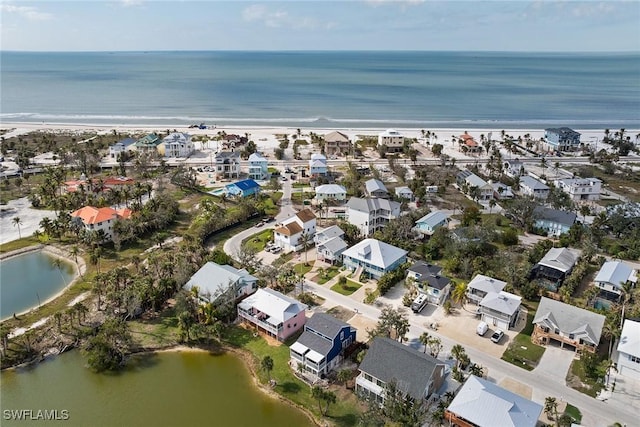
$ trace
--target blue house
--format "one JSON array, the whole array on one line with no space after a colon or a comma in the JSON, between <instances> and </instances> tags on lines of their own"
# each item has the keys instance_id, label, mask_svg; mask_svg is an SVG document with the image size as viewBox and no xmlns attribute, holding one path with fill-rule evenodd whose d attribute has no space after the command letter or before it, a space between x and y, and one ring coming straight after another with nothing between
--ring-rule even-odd
<instances>
[{"instance_id":1,"label":"blue house","mask_svg":"<svg viewBox=\"0 0 640 427\"><path fill-rule=\"evenodd\" d=\"M556 151L571 151L580 147L580 133L577 132L567 127L562 127L560 128L549 128L545 129L545 138L550 148Z\"/></svg>"},{"instance_id":2,"label":"blue house","mask_svg":"<svg viewBox=\"0 0 640 427\"><path fill-rule=\"evenodd\" d=\"M533 213L535 220L534 227L544 230L551 236L559 236L568 232L575 222L577 217L575 213L562 211L543 207L536 207Z\"/></svg>"},{"instance_id":3,"label":"blue house","mask_svg":"<svg viewBox=\"0 0 640 427\"><path fill-rule=\"evenodd\" d=\"M247 180L238 181L234 183L225 186L225 191L227 195L234 196L247 197L254 194L258 194L260 191L260 186L257 182L252 179L245 179Z\"/></svg>"},{"instance_id":4,"label":"blue house","mask_svg":"<svg viewBox=\"0 0 640 427\"><path fill-rule=\"evenodd\" d=\"M323 313L316 313L305 323L304 332L290 348L290 355L293 367L302 366L305 372L316 377L323 377L340 364L343 359L345 350L356 340L356 329L344 322L330 315Z\"/></svg>"},{"instance_id":5,"label":"blue house","mask_svg":"<svg viewBox=\"0 0 640 427\"><path fill-rule=\"evenodd\" d=\"M439 211L434 211L424 216L416 221L414 229L415 230L422 234L429 235L433 234L435 230L443 226L447 226L449 219L448 215L443 212Z\"/></svg>"}]
</instances>

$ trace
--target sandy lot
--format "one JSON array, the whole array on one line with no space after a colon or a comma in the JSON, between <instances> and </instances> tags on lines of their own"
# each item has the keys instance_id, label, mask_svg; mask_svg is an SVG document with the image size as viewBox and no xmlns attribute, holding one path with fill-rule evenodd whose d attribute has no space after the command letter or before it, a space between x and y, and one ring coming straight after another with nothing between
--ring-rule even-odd
<instances>
[{"instance_id":1,"label":"sandy lot","mask_svg":"<svg viewBox=\"0 0 640 427\"><path fill-rule=\"evenodd\" d=\"M9 242L18 239L20 234L23 237L30 236L35 231L40 228L39 224L42 219L46 217L53 219L56 212L44 210L38 210L31 208L31 204L26 197L17 200L9 201L6 205L1 207L0 220L0 244ZM20 229L13 222L14 217L19 217L21 222Z\"/></svg>"}]
</instances>

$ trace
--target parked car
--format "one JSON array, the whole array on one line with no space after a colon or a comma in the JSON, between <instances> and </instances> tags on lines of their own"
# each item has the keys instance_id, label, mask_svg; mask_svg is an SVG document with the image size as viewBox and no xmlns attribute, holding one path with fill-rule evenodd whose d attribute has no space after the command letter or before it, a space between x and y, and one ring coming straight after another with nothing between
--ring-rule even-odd
<instances>
[{"instance_id":1,"label":"parked car","mask_svg":"<svg viewBox=\"0 0 640 427\"><path fill-rule=\"evenodd\" d=\"M259 222L254 226L257 227L261 227L265 224L263 223L265 222L261 221Z\"/></svg>"},{"instance_id":2,"label":"parked car","mask_svg":"<svg viewBox=\"0 0 640 427\"><path fill-rule=\"evenodd\" d=\"M284 176L281 176L281 180L283 181L287 181L288 180L286 176L282 175Z\"/></svg>"},{"instance_id":3,"label":"parked car","mask_svg":"<svg viewBox=\"0 0 640 427\"><path fill-rule=\"evenodd\" d=\"M282 248L278 246L276 246L270 251L275 254L276 254L282 251Z\"/></svg>"},{"instance_id":4,"label":"parked car","mask_svg":"<svg viewBox=\"0 0 640 427\"><path fill-rule=\"evenodd\" d=\"M481 336L484 336L488 330L488 326L486 322L483 321L478 324L476 329L476 333Z\"/></svg>"},{"instance_id":5,"label":"parked car","mask_svg":"<svg viewBox=\"0 0 640 427\"><path fill-rule=\"evenodd\" d=\"M495 343L499 343L503 337L504 336L504 332L501 330L497 330L492 334L491 339L491 341Z\"/></svg>"}]
</instances>

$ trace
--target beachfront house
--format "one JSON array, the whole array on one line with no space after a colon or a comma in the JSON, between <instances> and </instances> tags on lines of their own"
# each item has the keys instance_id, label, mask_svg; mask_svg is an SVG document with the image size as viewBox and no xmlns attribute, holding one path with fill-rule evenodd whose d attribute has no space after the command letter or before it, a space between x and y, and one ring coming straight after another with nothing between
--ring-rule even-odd
<instances>
[{"instance_id":1,"label":"beachfront house","mask_svg":"<svg viewBox=\"0 0 640 427\"><path fill-rule=\"evenodd\" d=\"M446 409L444 418L449 426L468 427L495 427L499 426L520 427L536 427L543 409L542 405L525 398L513 392L484 379L470 375Z\"/></svg>"},{"instance_id":2,"label":"beachfront house","mask_svg":"<svg viewBox=\"0 0 640 427\"><path fill-rule=\"evenodd\" d=\"M386 187L383 182L377 179L370 179L365 182L365 195L372 198L389 198L389 193Z\"/></svg>"},{"instance_id":3,"label":"beachfront house","mask_svg":"<svg viewBox=\"0 0 640 427\"><path fill-rule=\"evenodd\" d=\"M479 304L489 293L499 294L503 290L506 285L506 282L486 276L478 273L468 284L466 294L467 300L475 304Z\"/></svg>"},{"instance_id":4,"label":"beachfront house","mask_svg":"<svg viewBox=\"0 0 640 427\"><path fill-rule=\"evenodd\" d=\"M532 197L539 200L545 200L548 198L550 190L548 186L540 181L530 176L526 175L519 178L519 186L521 195L526 196Z\"/></svg>"},{"instance_id":5,"label":"beachfront house","mask_svg":"<svg viewBox=\"0 0 640 427\"><path fill-rule=\"evenodd\" d=\"M344 322L326 313L317 313L308 319L304 327L304 332L290 348L290 356L291 366L298 371L301 367L304 372L316 377L324 378L328 373L336 368L343 361L345 352L356 340L356 329Z\"/></svg>"},{"instance_id":6,"label":"beachfront house","mask_svg":"<svg viewBox=\"0 0 640 427\"><path fill-rule=\"evenodd\" d=\"M286 251L298 251L304 249L305 244L304 239L305 237L310 247L316 232L316 217L310 209L306 208L296 213L296 214L277 225L274 231L274 244L280 247Z\"/></svg>"},{"instance_id":7,"label":"beachfront house","mask_svg":"<svg viewBox=\"0 0 640 427\"><path fill-rule=\"evenodd\" d=\"M118 160L121 153L129 153L135 150L136 139L132 138L126 138L117 142L109 147L109 158L113 160Z\"/></svg>"},{"instance_id":8,"label":"beachfront house","mask_svg":"<svg viewBox=\"0 0 640 427\"><path fill-rule=\"evenodd\" d=\"M419 260L407 269L407 279L413 279L419 292L426 295L429 302L436 305L442 305L450 293L451 283L449 279L441 275L442 268Z\"/></svg>"},{"instance_id":9,"label":"beachfront house","mask_svg":"<svg viewBox=\"0 0 640 427\"><path fill-rule=\"evenodd\" d=\"M335 184L325 184L317 186L315 189L317 203L321 203L325 201L331 201L342 202L346 200L346 195L347 193L346 188L341 185Z\"/></svg>"},{"instance_id":10,"label":"beachfront house","mask_svg":"<svg viewBox=\"0 0 640 427\"><path fill-rule=\"evenodd\" d=\"M410 202L414 201L414 194L412 190L407 186L400 186L395 188L395 194L399 199L403 199L408 201Z\"/></svg>"},{"instance_id":11,"label":"beachfront house","mask_svg":"<svg viewBox=\"0 0 640 427\"><path fill-rule=\"evenodd\" d=\"M234 302L242 298L255 292L258 288L258 278L249 274L247 270L243 269L237 269L229 265L222 265L212 262L207 262L194 274L184 286L184 289L192 291L196 288L198 297L203 303L224 300L230 302Z\"/></svg>"},{"instance_id":12,"label":"beachfront house","mask_svg":"<svg viewBox=\"0 0 640 427\"><path fill-rule=\"evenodd\" d=\"M562 248L550 248L543 258L533 267L530 278L540 278L552 281L557 284L561 284L570 273L581 255L581 251L576 249Z\"/></svg>"},{"instance_id":13,"label":"beachfront house","mask_svg":"<svg viewBox=\"0 0 640 427\"><path fill-rule=\"evenodd\" d=\"M390 383L394 382L398 390L419 402L428 399L443 386L445 378L445 364L437 359L427 354L386 337L377 337L372 340L363 360L359 367L359 374L356 378L356 394L366 400L383 406L385 399L386 389Z\"/></svg>"},{"instance_id":14,"label":"beachfront house","mask_svg":"<svg viewBox=\"0 0 640 427\"><path fill-rule=\"evenodd\" d=\"M194 143L193 143L189 134L185 133L174 132L164 138L158 148L159 153L166 158L185 158L190 156L195 149Z\"/></svg>"},{"instance_id":15,"label":"beachfront house","mask_svg":"<svg viewBox=\"0 0 640 427\"><path fill-rule=\"evenodd\" d=\"M330 264L339 263L342 261L342 254L348 246L344 239L344 232L339 227L335 225L316 232L314 239L316 247L317 260L332 263Z\"/></svg>"},{"instance_id":16,"label":"beachfront house","mask_svg":"<svg viewBox=\"0 0 640 427\"><path fill-rule=\"evenodd\" d=\"M347 222L356 226L364 237L370 236L377 230L383 228L390 220L398 218L400 215L401 204L397 202L386 199L376 198L361 198L351 197L347 203Z\"/></svg>"},{"instance_id":17,"label":"beachfront house","mask_svg":"<svg viewBox=\"0 0 640 427\"><path fill-rule=\"evenodd\" d=\"M438 228L443 227L447 227L450 220L448 215L442 211L433 211L426 215L416 221L415 225L414 230L424 235L432 235Z\"/></svg>"},{"instance_id":18,"label":"beachfront house","mask_svg":"<svg viewBox=\"0 0 640 427\"><path fill-rule=\"evenodd\" d=\"M525 175L525 170L523 162L518 159L510 159L505 161L503 170L506 175L511 178L516 178Z\"/></svg>"},{"instance_id":19,"label":"beachfront house","mask_svg":"<svg viewBox=\"0 0 640 427\"><path fill-rule=\"evenodd\" d=\"M239 152L227 151L220 151L215 156L215 170L217 179L228 179L239 178L240 172L240 156Z\"/></svg>"},{"instance_id":20,"label":"beachfront house","mask_svg":"<svg viewBox=\"0 0 640 427\"><path fill-rule=\"evenodd\" d=\"M482 152L482 147L474 139L471 135L466 133L459 136L458 141L462 151L473 154L480 153Z\"/></svg>"},{"instance_id":21,"label":"beachfront house","mask_svg":"<svg viewBox=\"0 0 640 427\"><path fill-rule=\"evenodd\" d=\"M97 208L92 206L86 206L71 213L72 220L88 233L94 233L98 235L103 233L104 241L112 240L114 236L113 229L115 223L119 220L126 220L130 219L132 215L132 211L127 208L114 209L110 207Z\"/></svg>"},{"instance_id":22,"label":"beachfront house","mask_svg":"<svg viewBox=\"0 0 640 427\"><path fill-rule=\"evenodd\" d=\"M640 381L640 322L632 319L625 319L617 348L617 370L620 375L639 381Z\"/></svg>"},{"instance_id":23,"label":"beachfront house","mask_svg":"<svg viewBox=\"0 0 640 427\"><path fill-rule=\"evenodd\" d=\"M517 323L520 311L521 297L504 291L497 292L490 292L479 302L479 312L482 320L489 325L505 330L515 327Z\"/></svg>"},{"instance_id":24,"label":"beachfront house","mask_svg":"<svg viewBox=\"0 0 640 427\"><path fill-rule=\"evenodd\" d=\"M585 351L595 352L599 344L604 323L605 316L568 304L548 298L542 297L533 320L534 328L531 337L533 342L540 345L554 344L576 351Z\"/></svg>"},{"instance_id":25,"label":"beachfront house","mask_svg":"<svg viewBox=\"0 0 640 427\"><path fill-rule=\"evenodd\" d=\"M279 341L283 341L295 334L303 328L306 322L306 311L308 306L275 290L268 288L259 288L255 293L249 296L239 303L237 307L239 317L241 322L254 326L259 331L265 333Z\"/></svg>"},{"instance_id":26,"label":"beachfront house","mask_svg":"<svg viewBox=\"0 0 640 427\"><path fill-rule=\"evenodd\" d=\"M404 142L404 135L396 130L392 129L388 129L378 135L378 147L385 147L387 152L399 152L403 150Z\"/></svg>"},{"instance_id":27,"label":"beachfront house","mask_svg":"<svg viewBox=\"0 0 640 427\"><path fill-rule=\"evenodd\" d=\"M574 201L596 201L600 199L600 196L602 181L596 178L567 178L555 180L554 184L564 192Z\"/></svg>"},{"instance_id":28,"label":"beachfront house","mask_svg":"<svg viewBox=\"0 0 640 427\"><path fill-rule=\"evenodd\" d=\"M311 155L309 162L309 175L312 177L322 176L326 176L328 173L327 158L323 154L315 153Z\"/></svg>"},{"instance_id":29,"label":"beachfront house","mask_svg":"<svg viewBox=\"0 0 640 427\"><path fill-rule=\"evenodd\" d=\"M142 138L138 139L134 145L136 151L140 153L148 154L153 155L160 155L158 148L162 141L159 136L154 133L150 133Z\"/></svg>"},{"instance_id":30,"label":"beachfront house","mask_svg":"<svg viewBox=\"0 0 640 427\"><path fill-rule=\"evenodd\" d=\"M228 184L224 187L225 193L229 196L237 196L242 198L246 197L260 193L261 189L260 185L252 179L247 179Z\"/></svg>"},{"instance_id":31,"label":"beachfront house","mask_svg":"<svg viewBox=\"0 0 640 427\"><path fill-rule=\"evenodd\" d=\"M577 217L574 212L569 212L538 206L533 210L534 226L536 228L545 231L550 236L555 236L557 237L568 232L575 222Z\"/></svg>"},{"instance_id":32,"label":"beachfront house","mask_svg":"<svg viewBox=\"0 0 640 427\"><path fill-rule=\"evenodd\" d=\"M265 180L269 179L270 175L268 169L268 160L257 152L251 154L248 159L248 178L255 180Z\"/></svg>"},{"instance_id":33,"label":"beachfront house","mask_svg":"<svg viewBox=\"0 0 640 427\"><path fill-rule=\"evenodd\" d=\"M346 155L351 152L352 145L349 137L345 134L338 131L332 131L324 136L325 146L325 152L328 155Z\"/></svg>"},{"instance_id":34,"label":"beachfront house","mask_svg":"<svg viewBox=\"0 0 640 427\"><path fill-rule=\"evenodd\" d=\"M580 133L577 132L567 127L562 127L558 128L546 128L544 137L550 149L557 151L574 151L580 147Z\"/></svg>"},{"instance_id":35,"label":"beachfront house","mask_svg":"<svg viewBox=\"0 0 640 427\"><path fill-rule=\"evenodd\" d=\"M342 253L343 261L343 265L347 268L355 272L354 278L358 279L362 273L374 279L378 279L387 272L393 271L401 265L405 263L407 259L407 251L402 249L378 240L369 238L362 241L347 249Z\"/></svg>"},{"instance_id":36,"label":"beachfront house","mask_svg":"<svg viewBox=\"0 0 640 427\"><path fill-rule=\"evenodd\" d=\"M594 280L595 286L599 289L601 297L611 301L619 301L623 291L623 286L629 284L634 288L637 282L637 272L631 266L624 262L615 260L617 261L608 261L604 263L598 272Z\"/></svg>"},{"instance_id":37,"label":"beachfront house","mask_svg":"<svg viewBox=\"0 0 640 427\"><path fill-rule=\"evenodd\" d=\"M473 199L477 201L488 201L492 199L494 190L492 186L469 170L465 169L456 175L456 183L459 189Z\"/></svg>"}]
</instances>

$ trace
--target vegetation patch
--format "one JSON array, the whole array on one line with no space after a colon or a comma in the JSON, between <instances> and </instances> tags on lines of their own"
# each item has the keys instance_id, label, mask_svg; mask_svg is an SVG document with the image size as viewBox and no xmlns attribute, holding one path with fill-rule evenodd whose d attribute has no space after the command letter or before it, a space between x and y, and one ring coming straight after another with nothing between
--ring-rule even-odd
<instances>
[{"instance_id":1,"label":"vegetation patch","mask_svg":"<svg viewBox=\"0 0 640 427\"><path fill-rule=\"evenodd\" d=\"M580 424L582 417L581 411L576 407L568 403L567 404L564 413L564 415L566 415L572 418L573 422L577 424Z\"/></svg>"},{"instance_id":2,"label":"vegetation patch","mask_svg":"<svg viewBox=\"0 0 640 427\"><path fill-rule=\"evenodd\" d=\"M311 264L299 263L300 264L296 264L293 268L296 273L302 276L303 276L311 270L313 266Z\"/></svg>"},{"instance_id":3,"label":"vegetation patch","mask_svg":"<svg viewBox=\"0 0 640 427\"><path fill-rule=\"evenodd\" d=\"M530 371L536 367L545 351L545 347L534 344L531 340L531 335L533 331L533 323L532 325L533 315L531 311L527 315L527 323L523 331L516 336L502 356L502 360L503 360Z\"/></svg>"},{"instance_id":4,"label":"vegetation patch","mask_svg":"<svg viewBox=\"0 0 640 427\"><path fill-rule=\"evenodd\" d=\"M360 289L362 285L359 283L349 279L343 276L341 276L340 280L335 285L331 287L331 291L332 290L346 296L348 296Z\"/></svg>"},{"instance_id":5,"label":"vegetation patch","mask_svg":"<svg viewBox=\"0 0 640 427\"><path fill-rule=\"evenodd\" d=\"M331 280L338 275L340 271L338 267L333 266L325 269L318 269L318 274L312 279L319 284L324 284Z\"/></svg>"},{"instance_id":6,"label":"vegetation patch","mask_svg":"<svg viewBox=\"0 0 640 427\"><path fill-rule=\"evenodd\" d=\"M263 250L268 242L273 240L273 229L266 229L247 238L242 241L242 244L245 245L256 252L259 252Z\"/></svg>"},{"instance_id":7,"label":"vegetation patch","mask_svg":"<svg viewBox=\"0 0 640 427\"><path fill-rule=\"evenodd\" d=\"M573 359L566 379L569 386L574 389L590 396L594 397L605 387L602 380L606 372L606 361L603 361L598 355L584 352L579 359Z\"/></svg>"}]
</instances>

